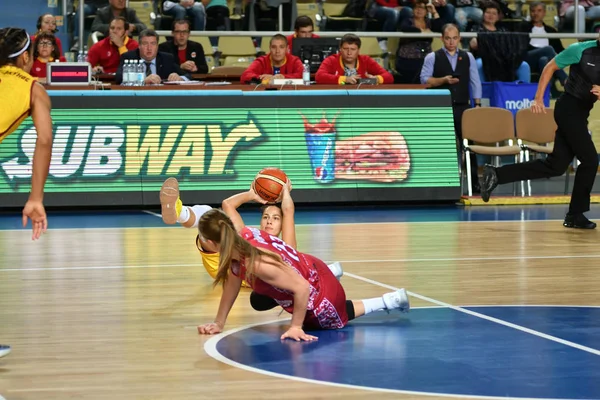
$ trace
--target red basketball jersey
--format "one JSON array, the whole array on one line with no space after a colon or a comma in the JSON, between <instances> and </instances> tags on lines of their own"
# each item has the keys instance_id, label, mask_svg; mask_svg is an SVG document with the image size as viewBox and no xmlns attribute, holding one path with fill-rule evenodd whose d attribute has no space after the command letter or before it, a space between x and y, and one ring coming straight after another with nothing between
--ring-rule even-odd
<instances>
[{"instance_id":1,"label":"red basketball jersey","mask_svg":"<svg viewBox=\"0 0 600 400\"><path fill-rule=\"evenodd\" d=\"M334 329L343 327L347 322L347 315L345 309L345 294L342 287L327 266L321 261L309 255L298 252L278 237L252 227L246 227L239 233L242 237L256 247L265 249L280 255L284 262L309 282L310 292L305 323L313 327L319 327L327 329ZM246 267L243 259L238 263L232 264L232 272L250 284L256 293L271 297L289 313L293 313L293 294L289 291L277 288L257 278L252 281L246 278Z\"/></svg>"}]
</instances>

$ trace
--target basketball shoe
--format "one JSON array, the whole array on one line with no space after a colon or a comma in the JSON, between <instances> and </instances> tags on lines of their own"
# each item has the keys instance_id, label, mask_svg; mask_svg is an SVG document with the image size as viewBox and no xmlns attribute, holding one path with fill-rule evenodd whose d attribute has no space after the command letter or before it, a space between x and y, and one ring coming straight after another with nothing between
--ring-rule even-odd
<instances>
[{"instance_id":1,"label":"basketball shoe","mask_svg":"<svg viewBox=\"0 0 600 400\"><path fill-rule=\"evenodd\" d=\"M164 223L169 224L174 224L177 222L183 206L182 202L179 197L179 186L176 178L168 178L163 184L160 191L161 213Z\"/></svg>"},{"instance_id":2,"label":"basketball shoe","mask_svg":"<svg viewBox=\"0 0 600 400\"><path fill-rule=\"evenodd\" d=\"M382 296L383 301L386 307L386 311L397 309L404 313L409 312L410 308L410 302L406 290L402 288L394 292L387 293Z\"/></svg>"}]
</instances>

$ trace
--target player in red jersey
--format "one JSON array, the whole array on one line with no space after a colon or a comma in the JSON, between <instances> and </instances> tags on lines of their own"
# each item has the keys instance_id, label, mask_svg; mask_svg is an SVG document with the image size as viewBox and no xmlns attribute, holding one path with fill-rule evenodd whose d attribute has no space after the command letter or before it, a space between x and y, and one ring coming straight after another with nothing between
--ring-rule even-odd
<instances>
[{"instance_id":1,"label":"player in red jersey","mask_svg":"<svg viewBox=\"0 0 600 400\"><path fill-rule=\"evenodd\" d=\"M347 300L344 289L324 262L313 256L298 252L278 237L255 228L246 227L240 215L234 210L228 210L229 216L219 209L212 209L201 217L198 227L200 236L215 246L221 254L215 284L223 283L223 292L215 321L198 327L199 334L214 334L222 332L228 315L237 297L243 279L248 283L256 293L272 298L288 312L292 314L291 326L280 338L285 339L312 341L317 337L305 333L303 329L342 329L348 321L374 311L398 309L403 312L408 312L410 306L407 294L404 289L382 295L382 297L357 301Z\"/></svg>"}]
</instances>

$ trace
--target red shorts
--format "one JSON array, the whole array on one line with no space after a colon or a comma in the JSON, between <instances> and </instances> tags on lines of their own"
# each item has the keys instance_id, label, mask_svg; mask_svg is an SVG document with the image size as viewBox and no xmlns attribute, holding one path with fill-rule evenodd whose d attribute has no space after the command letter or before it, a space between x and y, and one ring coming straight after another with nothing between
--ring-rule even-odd
<instances>
[{"instance_id":1,"label":"red shorts","mask_svg":"<svg viewBox=\"0 0 600 400\"><path fill-rule=\"evenodd\" d=\"M320 292L313 305L313 310L307 312L303 325L305 329L311 330L322 329L339 329L344 327L348 322L348 315L346 309L346 297L345 292L342 286L325 263L321 260L307 254L303 254L310 266L312 265L317 271L319 279Z\"/></svg>"}]
</instances>

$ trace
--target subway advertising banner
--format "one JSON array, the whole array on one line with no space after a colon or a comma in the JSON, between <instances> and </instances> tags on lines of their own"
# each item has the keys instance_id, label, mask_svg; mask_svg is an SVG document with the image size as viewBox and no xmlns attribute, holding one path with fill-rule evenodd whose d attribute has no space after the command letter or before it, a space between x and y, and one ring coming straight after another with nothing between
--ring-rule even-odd
<instances>
[{"instance_id":1,"label":"subway advertising banner","mask_svg":"<svg viewBox=\"0 0 600 400\"><path fill-rule=\"evenodd\" d=\"M424 201L455 200L460 197L458 169L452 114L448 95L375 95L353 96L336 94L329 96L307 91L298 96L285 96L267 92L251 95L223 95L222 91L208 95L183 95L179 90L152 96L99 95L74 96L69 92L52 93L54 133L53 155L46 190L46 203L59 206L90 205L157 205L160 185L168 177L177 177L186 202L219 203L226 196L247 189L257 172L265 167L280 167L292 181L295 202ZM32 121L28 120L0 144L0 194L6 206L19 206L29 191L36 134Z\"/></svg>"}]
</instances>

